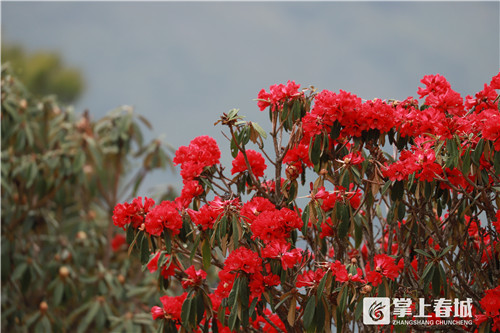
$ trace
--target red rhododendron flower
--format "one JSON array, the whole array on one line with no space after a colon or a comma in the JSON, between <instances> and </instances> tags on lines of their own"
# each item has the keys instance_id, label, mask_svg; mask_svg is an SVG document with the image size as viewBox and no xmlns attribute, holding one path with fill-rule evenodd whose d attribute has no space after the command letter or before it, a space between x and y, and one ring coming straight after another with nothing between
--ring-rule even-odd
<instances>
[{"instance_id":1,"label":"red rhododendron flower","mask_svg":"<svg viewBox=\"0 0 500 333\"><path fill-rule=\"evenodd\" d=\"M194 266L195 265L192 265L184 271L187 275L187 277L183 279L181 283L183 288L186 289L191 286L197 286L202 284L203 280L205 280L207 276L206 272L200 269L201 270L196 270Z\"/></svg>"},{"instance_id":2,"label":"red rhododendron flower","mask_svg":"<svg viewBox=\"0 0 500 333\"><path fill-rule=\"evenodd\" d=\"M416 145L412 147L412 152L405 150L401 151L400 160L386 167L383 171L383 175L392 180L407 180L410 174L414 173L419 180L431 182L436 178L436 175L440 176L443 172L441 165L436 162L435 151L431 148L432 144L431 142L427 142L425 138L416 138L415 143Z\"/></svg>"},{"instance_id":3,"label":"red rhododendron flower","mask_svg":"<svg viewBox=\"0 0 500 333\"><path fill-rule=\"evenodd\" d=\"M295 166L298 169L297 172L300 175L302 172L303 168L302 166L304 165L308 167L313 167L313 163L310 161L309 154L309 144L300 143L300 144L288 150L282 162L283 164L287 164Z\"/></svg>"},{"instance_id":4,"label":"red rhododendron flower","mask_svg":"<svg viewBox=\"0 0 500 333\"><path fill-rule=\"evenodd\" d=\"M366 277L367 281L372 283L374 286L378 286L382 281L382 276L393 280L398 277L404 266L404 262L401 258L396 265L395 258L389 256L385 254L374 255L374 264L375 268L372 272L369 262L366 266Z\"/></svg>"},{"instance_id":5,"label":"red rhododendron flower","mask_svg":"<svg viewBox=\"0 0 500 333\"><path fill-rule=\"evenodd\" d=\"M500 210L498 210L496 214L496 221L493 221L492 224L493 224L495 228L497 233L500 234Z\"/></svg>"},{"instance_id":6,"label":"red rhododendron flower","mask_svg":"<svg viewBox=\"0 0 500 333\"><path fill-rule=\"evenodd\" d=\"M258 332L275 333L282 332L286 332L286 328L282 321L280 320L278 314L272 313L269 309L265 308L263 314L269 320L266 320L262 315L258 315L255 320L251 322L252 327ZM273 325L272 325L267 321L271 321ZM281 330L277 331L275 327Z\"/></svg>"},{"instance_id":7,"label":"red rhododendron flower","mask_svg":"<svg viewBox=\"0 0 500 333\"><path fill-rule=\"evenodd\" d=\"M219 163L221 153L215 140L208 136L201 136L192 140L188 146L181 146L176 152L173 161L175 165L181 164L181 175L184 180L192 180L200 175L204 171L205 167L209 167Z\"/></svg>"},{"instance_id":8,"label":"red rhododendron flower","mask_svg":"<svg viewBox=\"0 0 500 333\"><path fill-rule=\"evenodd\" d=\"M229 254L228 258L225 261L225 265L224 269L230 272L244 272L250 274L254 274L262 270L262 260L259 255L251 250L244 247L240 247Z\"/></svg>"},{"instance_id":9,"label":"red rhododendron flower","mask_svg":"<svg viewBox=\"0 0 500 333\"><path fill-rule=\"evenodd\" d=\"M175 274L175 269L178 268L175 264L171 262L172 258L169 254L165 254L166 259L165 263L162 268L161 275L166 279L167 279ZM152 273L156 272L158 269L158 262L160 258L160 251L158 251L152 259L148 262L147 267L151 274Z\"/></svg>"},{"instance_id":10,"label":"red rhododendron flower","mask_svg":"<svg viewBox=\"0 0 500 333\"><path fill-rule=\"evenodd\" d=\"M297 90L301 87L293 81L289 80L286 85L282 84L277 84L270 86L270 91L269 93L262 89L258 94L258 99L257 104L261 112L262 111L271 105L271 110L274 111L282 105L286 100L290 100L295 98L303 94Z\"/></svg>"},{"instance_id":11,"label":"red rhododendron flower","mask_svg":"<svg viewBox=\"0 0 500 333\"><path fill-rule=\"evenodd\" d=\"M293 268L296 264L302 261L303 255L303 250L301 249L296 248L288 252L286 252L282 254L281 259L282 267L285 271L289 268Z\"/></svg>"},{"instance_id":12,"label":"red rhododendron flower","mask_svg":"<svg viewBox=\"0 0 500 333\"><path fill-rule=\"evenodd\" d=\"M233 286L235 277L236 277L236 274L232 273L225 269L220 271L218 275L220 280L216 290L215 289L215 294L221 299L227 298L229 295Z\"/></svg>"},{"instance_id":13,"label":"red rhododendron flower","mask_svg":"<svg viewBox=\"0 0 500 333\"><path fill-rule=\"evenodd\" d=\"M159 306L154 306L151 310L152 315L154 320L160 317L164 317L171 320L177 321L181 322L181 317L182 305L185 300L187 296L187 293L183 293L182 295L178 296L163 296L159 298L163 306L162 308L157 307ZM162 314L160 310L164 311Z\"/></svg>"},{"instance_id":14,"label":"red rhododendron flower","mask_svg":"<svg viewBox=\"0 0 500 333\"><path fill-rule=\"evenodd\" d=\"M113 251L116 252L126 245L126 239L124 235L122 234L116 234L113 238L111 242L111 246Z\"/></svg>"},{"instance_id":15,"label":"red rhododendron flower","mask_svg":"<svg viewBox=\"0 0 500 333\"><path fill-rule=\"evenodd\" d=\"M476 325L480 325L483 322L489 319L492 319L492 331L500 331L500 286L493 289L486 290L484 297L480 301L481 306L484 310L484 314L480 315L476 315L475 321Z\"/></svg>"},{"instance_id":16,"label":"red rhododendron flower","mask_svg":"<svg viewBox=\"0 0 500 333\"><path fill-rule=\"evenodd\" d=\"M361 164L364 160L364 158L361 154L361 152L357 151L359 152L352 152L346 155L342 160L343 161L345 165L357 165Z\"/></svg>"},{"instance_id":17,"label":"red rhododendron flower","mask_svg":"<svg viewBox=\"0 0 500 333\"><path fill-rule=\"evenodd\" d=\"M267 166L263 157L259 152L249 149L246 152L246 153L252 172L256 177L262 177L264 174L264 170L266 170ZM236 157L232 162L233 167L231 171L232 175L233 174L248 170L244 157L243 153L240 151Z\"/></svg>"},{"instance_id":18,"label":"red rhododendron flower","mask_svg":"<svg viewBox=\"0 0 500 333\"><path fill-rule=\"evenodd\" d=\"M349 282L349 281L362 283L366 283L366 281L362 279L363 273L361 269L357 268L356 272L358 273L354 275L349 273L348 272L346 266L343 264L338 260L331 264L332 276L336 277L335 278L335 281L342 283Z\"/></svg>"},{"instance_id":19,"label":"red rhododendron flower","mask_svg":"<svg viewBox=\"0 0 500 333\"><path fill-rule=\"evenodd\" d=\"M330 216L325 221L321 223L321 231L319 235L320 238L323 239L326 237L332 237L334 234L333 223Z\"/></svg>"},{"instance_id":20,"label":"red rhododendron flower","mask_svg":"<svg viewBox=\"0 0 500 333\"><path fill-rule=\"evenodd\" d=\"M144 221L145 215L149 212L150 208L155 204L154 200L146 197L144 199L144 205L142 202L142 197L137 197L130 203L117 204L114 209L112 218L115 226L122 227L124 230L126 225L131 224L133 228L139 228Z\"/></svg>"},{"instance_id":21,"label":"red rhododendron flower","mask_svg":"<svg viewBox=\"0 0 500 333\"><path fill-rule=\"evenodd\" d=\"M265 244L265 246L261 252L263 258L279 258L290 249L291 245L285 241L274 241L276 242L272 242Z\"/></svg>"},{"instance_id":22,"label":"red rhododendron flower","mask_svg":"<svg viewBox=\"0 0 500 333\"><path fill-rule=\"evenodd\" d=\"M320 268L319 268L315 271L309 270L297 276L296 284L296 288L305 287L317 286L325 274L326 272Z\"/></svg>"},{"instance_id":23,"label":"red rhododendron flower","mask_svg":"<svg viewBox=\"0 0 500 333\"><path fill-rule=\"evenodd\" d=\"M169 229L172 235L177 235L182 227L182 219L178 211L175 203L168 201L163 201L161 204L155 207L150 211L146 217L145 229L147 233L151 234L159 237L164 229Z\"/></svg>"},{"instance_id":24,"label":"red rhododendron flower","mask_svg":"<svg viewBox=\"0 0 500 333\"><path fill-rule=\"evenodd\" d=\"M255 197L248 202L244 204L241 210L240 215L246 219L244 220L251 224L263 211L270 211L275 210L275 205L265 198L259 197Z\"/></svg>"},{"instance_id":25,"label":"red rhododendron flower","mask_svg":"<svg viewBox=\"0 0 500 333\"><path fill-rule=\"evenodd\" d=\"M289 237L292 230L297 228L301 228L303 224L302 221L295 211L285 208L280 210L264 211L252 222L251 229L253 234L252 238L259 238L265 242L269 242L277 240L283 240Z\"/></svg>"},{"instance_id":26,"label":"red rhododendron flower","mask_svg":"<svg viewBox=\"0 0 500 333\"><path fill-rule=\"evenodd\" d=\"M176 203L177 201L180 205L180 206L185 208L189 206L192 201L192 199L200 195L204 192L203 188L197 180L184 180L183 182L183 186L180 197L176 198Z\"/></svg>"},{"instance_id":27,"label":"red rhododendron flower","mask_svg":"<svg viewBox=\"0 0 500 333\"><path fill-rule=\"evenodd\" d=\"M202 230L212 229L214 224L222 213L220 209L215 208L209 204L203 206L197 211L189 209L188 213L194 223L202 227Z\"/></svg>"}]
</instances>

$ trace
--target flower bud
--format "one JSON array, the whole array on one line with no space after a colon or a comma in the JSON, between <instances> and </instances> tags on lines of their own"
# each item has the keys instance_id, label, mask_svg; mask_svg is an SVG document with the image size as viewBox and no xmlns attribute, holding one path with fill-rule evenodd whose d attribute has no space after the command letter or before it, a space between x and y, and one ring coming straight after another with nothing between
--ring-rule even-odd
<instances>
[{"instance_id":1,"label":"flower bud","mask_svg":"<svg viewBox=\"0 0 500 333\"><path fill-rule=\"evenodd\" d=\"M76 235L76 239L79 240L86 240L87 238L87 234L83 231L78 231Z\"/></svg>"},{"instance_id":2,"label":"flower bud","mask_svg":"<svg viewBox=\"0 0 500 333\"><path fill-rule=\"evenodd\" d=\"M44 313L48 310L48 306L47 302L43 301L39 304L39 310L43 313Z\"/></svg>"},{"instance_id":3,"label":"flower bud","mask_svg":"<svg viewBox=\"0 0 500 333\"><path fill-rule=\"evenodd\" d=\"M24 110L25 109L26 109L28 105L26 100L24 99L22 99L19 103L20 108Z\"/></svg>"},{"instance_id":4,"label":"flower bud","mask_svg":"<svg viewBox=\"0 0 500 333\"><path fill-rule=\"evenodd\" d=\"M371 292L372 290L372 286L370 285L366 285L362 287L361 292L363 294L367 294Z\"/></svg>"},{"instance_id":5,"label":"flower bud","mask_svg":"<svg viewBox=\"0 0 500 333\"><path fill-rule=\"evenodd\" d=\"M69 269L65 266L61 266L59 270L59 276L63 279L67 278L68 277L70 273Z\"/></svg>"},{"instance_id":6,"label":"flower bud","mask_svg":"<svg viewBox=\"0 0 500 333\"><path fill-rule=\"evenodd\" d=\"M292 181L296 179L300 176L300 171L296 166L292 165L288 165L285 171L287 179L288 179Z\"/></svg>"}]
</instances>

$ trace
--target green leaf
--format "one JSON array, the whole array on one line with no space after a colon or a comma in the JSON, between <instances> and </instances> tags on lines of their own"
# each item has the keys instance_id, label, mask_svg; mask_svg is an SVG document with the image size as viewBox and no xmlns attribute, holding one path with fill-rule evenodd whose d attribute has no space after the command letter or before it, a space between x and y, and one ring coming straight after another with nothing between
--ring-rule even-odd
<instances>
[{"instance_id":1,"label":"green leaf","mask_svg":"<svg viewBox=\"0 0 500 333\"><path fill-rule=\"evenodd\" d=\"M306 305L304 312L303 318L304 327L305 329L309 329L313 325L314 321L314 315L316 308L316 295L312 295L309 299Z\"/></svg>"},{"instance_id":2,"label":"green leaf","mask_svg":"<svg viewBox=\"0 0 500 333\"><path fill-rule=\"evenodd\" d=\"M450 245L448 246L444 249L443 249L438 257L439 258L441 258L449 252L454 246L455 245Z\"/></svg>"},{"instance_id":3,"label":"green leaf","mask_svg":"<svg viewBox=\"0 0 500 333\"><path fill-rule=\"evenodd\" d=\"M203 269L206 271L210 268L212 256L211 251L210 245L210 241L208 239L204 239L202 243L202 253L203 265Z\"/></svg>"},{"instance_id":4,"label":"green leaf","mask_svg":"<svg viewBox=\"0 0 500 333\"><path fill-rule=\"evenodd\" d=\"M305 207L301 217L302 217L303 225L302 230L301 230L303 235L306 235L309 221L309 217L310 213L309 204L305 206Z\"/></svg>"},{"instance_id":5,"label":"green leaf","mask_svg":"<svg viewBox=\"0 0 500 333\"><path fill-rule=\"evenodd\" d=\"M134 240L135 236L135 227L134 229L132 223L130 223L127 228L126 235L126 240L127 244L131 245Z\"/></svg>"},{"instance_id":6,"label":"green leaf","mask_svg":"<svg viewBox=\"0 0 500 333\"><path fill-rule=\"evenodd\" d=\"M143 237L141 242L140 251L140 260L143 265L147 263L148 263L150 254L149 244L148 240L148 236L145 232L143 235Z\"/></svg>"},{"instance_id":7,"label":"green leaf","mask_svg":"<svg viewBox=\"0 0 500 333\"><path fill-rule=\"evenodd\" d=\"M337 218L341 221L338 230L338 237L342 239L346 237L348 233L350 226L350 221L351 223L349 209L347 205L341 203L337 203Z\"/></svg>"},{"instance_id":8,"label":"green leaf","mask_svg":"<svg viewBox=\"0 0 500 333\"><path fill-rule=\"evenodd\" d=\"M187 297L184 301L182 305L181 316L181 320L184 327L192 327L194 323L191 323L190 320L192 303L192 299L191 297Z\"/></svg>"},{"instance_id":9,"label":"green leaf","mask_svg":"<svg viewBox=\"0 0 500 333\"><path fill-rule=\"evenodd\" d=\"M322 295L324 290L325 285L327 280L331 277L332 273L330 270L328 273L324 275L319 284L317 290L317 295ZM318 297L318 300L322 299L320 298L322 297Z\"/></svg>"},{"instance_id":10,"label":"green leaf","mask_svg":"<svg viewBox=\"0 0 500 333\"><path fill-rule=\"evenodd\" d=\"M429 258L432 258L432 256L428 253L420 249L414 249L414 251Z\"/></svg>"},{"instance_id":11,"label":"green leaf","mask_svg":"<svg viewBox=\"0 0 500 333\"><path fill-rule=\"evenodd\" d=\"M228 119L232 119L235 118L240 110L235 108L234 108L230 110L227 116Z\"/></svg>"},{"instance_id":12,"label":"green leaf","mask_svg":"<svg viewBox=\"0 0 500 333\"><path fill-rule=\"evenodd\" d=\"M87 329L94 319L98 312L101 308L100 304L98 301L94 301L92 305L90 306L89 310L84 318L83 318L78 327L77 330L78 333L82 333L87 331Z\"/></svg>"},{"instance_id":13,"label":"green leaf","mask_svg":"<svg viewBox=\"0 0 500 333\"><path fill-rule=\"evenodd\" d=\"M42 316L41 320L39 321L35 327L35 333L40 332L52 332L52 326L48 317L46 316Z\"/></svg>"},{"instance_id":14,"label":"green leaf","mask_svg":"<svg viewBox=\"0 0 500 333\"><path fill-rule=\"evenodd\" d=\"M404 190L404 185L403 181L395 181L392 187L391 194L391 200L393 201L400 200L403 198Z\"/></svg>"},{"instance_id":15,"label":"green leaf","mask_svg":"<svg viewBox=\"0 0 500 333\"><path fill-rule=\"evenodd\" d=\"M309 157L311 161L315 166L319 164L321 155L321 150L322 144L321 139L321 135L315 135L317 136L311 138L310 146L309 151Z\"/></svg>"},{"instance_id":16,"label":"green leaf","mask_svg":"<svg viewBox=\"0 0 500 333\"><path fill-rule=\"evenodd\" d=\"M267 134L264 130L258 123L252 122L251 124L254 129L259 133L259 135L265 139L267 138Z\"/></svg>"},{"instance_id":17,"label":"green leaf","mask_svg":"<svg viewBox=\"0 0 500 333\"><path fill-rule=\"evenodd\" d=\"M331 127L330 137L332 140L336 140L339 137L342 127L339 121L337 119L333 124L332 129Z\"/></svg>"},{"instance_id":18,"label":"green leaf","mask_svg":"<svg viewBox=\"0 0 500 333\"><path fill-rule=\"evenodd\" d=\"M470 146L465 152L463 157L462 164L462 172L466 177L468 176L470 172L471 163L471 159Z\"/></svg>"},{"instance_id":19,"label":"green leaf","mask_svg":"<svg viewBox=\"0 0 500 333\"><path fill-rule=\"evenodd\" d=\"M320 300L316 308L315 313L315 321L316 327L315 331L318 332L323 332L323 330L325 322L325 315L326 317L324 303L320 297Z\"/></svg>"},{"instance_id":20,"label":"green leaf","mask_svg":"<svg viewBox=\"0 0 500 333\"><path fill-rule=\"evenodd\" d=\"M484 140L482 139L480 139L473 152L471 157L473 162L473 163L479 166L480 163L479 162L481 157L483 153L484 144Z\"/></svg>"},{"instance_id":21,"label":"green leaf","mask_svg":"<svg viewBox=\"0 0 500 333\"><path fill-rule=\"evenodd\" d=\"M231 152L231 156L234 158L236 158L238 154L239 151L237 143L236 144L235 138L232 138L231 141L230 146Z\"/></svg>"},{"instance_id":22,"label":"green leaf","mask_svg":"<svg viewBox=\"0 0 500 333\"><path fill-rule=\"evenodd\" d=\"M53 303L55 307L59 306L63 298L64 292L64 284L61 282L63 281L57 281L56 284L53 295Z\"/></svg>"},{"instance_id":23,"label":"green leaf","mask_svg":"<svg viewBox=\"0 0 500 333\"><path fill-rule=\"evenodd\" d=\"M172 252L171 241L171 235L169 231L168 230L164 230L163 233L166 249L167 253L171 254L170 253Z\"/></svg>"},{"instance_id":24,"label":"green leaf","mask_svg":"<svg viewBox=\"0 0 500 333\"><path fill-rule=\"evenodd\" d=\"M405 204L403 202L399 201L398 204L398 211L397 209L398 215L398 220L401 221L404 219L405 215Z\"/></svg>"},{"instance_id":25,"label":"green leaf","mask_svg":"<svg viewBox=\"0 0 500 333\"><path fill-rule=\"evenodd\" d=\"M238 219L235 215L232 220L232 237L235 248L238 248L239 246L239 236Z\"/></svg>"},{"instance_id":26,"label":"green leaf","mask_svg":"<svg viewBox=\"0 0 500 333\"><path fill-rule=\"evenodd\" d=\"M500 176L500 151L496 151L494 155L494 165L495 175ZM500 102L499 105L500 107Z\"/></svg>"},{"instance_id":27,"label":"green leaf","mask_svg":"<svg viewBox=\"0 0 500 333\"><path fill-rule=\"evenodd\" d=\"M441 277L439 271L439 269L434 269L433 273L432 282L432 289L434 296L438 296L440 295L441 285Z\"/></svg>"},{"instance_id":28,"label":"green leaf","mask_svg":"<svg viewBox=\"0 0 500 333\"><path fill-rule=\"evenodd\" d=\"M429 283L430 278L432 278L434 270L434 264L435 263L431 262L427 264L427 265L424 269L423 273L420 280L425 284L427 284L428 281Z\"/></svg>"},{"instance_id":29,"label":"green leaf","mask_svg":"<svg viewBox=\"0 0 500 333\"><path fill-rule=\"evenodd\" d=\"M361 218L357 215L354 218L354 228L355 244L355 248L359 248L360 244L361 245L363 238L363 231Z\"/></svg>"}]
</instances>

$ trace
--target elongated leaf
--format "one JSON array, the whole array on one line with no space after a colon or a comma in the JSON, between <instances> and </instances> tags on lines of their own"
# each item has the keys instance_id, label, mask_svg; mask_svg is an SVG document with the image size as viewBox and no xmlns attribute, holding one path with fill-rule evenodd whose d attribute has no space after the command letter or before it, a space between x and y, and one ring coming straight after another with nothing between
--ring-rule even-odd
<instances>
[{"instance_id":1,"label":"elongated leaf","mask_svg":"<svg viewBox=\"0 0 500 333\"><path fill-rule=\"evenodd\" d=\"M149 246L148 237L146 233L144 233L141 243L140 250L140 258L141 264L145 264L149 261L150 251Z\"/></svg>"},{"instance_id":2,"label":"elongated leaf","mask_svg":"<svg viewBox=\"0 0 500 333\"><path fill-rule=\"evenodd\" d=\"M89 310L86 315L80 323L77 329L77 332L80 333L86 332L90 324L91 324L100 308L101 308L100 304L98 301L94 301L92 305L90 306Z\"/></svg>"},{"instance_id":3,"label":"elongated leaf","mask_svg":"<svg viewBox=\"0 0 500 333\"><path fill-rule=\"evenodd\" d=\"M210 243L208 239L204 239L202 245L202 251L203 267L205 271L209 269L211 264L212 255L211 252Z\"/></svg>"},{"instance_id":4,"label":"elongated leaf","mask_svg":"<svg viewBox=\"0 0 500 333\"><path fill-rule=\"evenodd\" d=\"M304 327L305 329L309 329L313 325L314 321L314 316L316 308L316 296L312 295L309 299L307 303L305 308L303 317L304 323Z\"/></svg>"},{"instance_id":5,"label":"elongated leaf","mask_svg":"<svg viewBox=\"0 0 500 333\"><path fill-rule=\"evenodd\" d=\"M474 164L479 166L479 162L481 157L483 153L484 144L484 140L482 139L480 139L473 152L471 158L474 163Z\"/></svg>"}]
</instances>

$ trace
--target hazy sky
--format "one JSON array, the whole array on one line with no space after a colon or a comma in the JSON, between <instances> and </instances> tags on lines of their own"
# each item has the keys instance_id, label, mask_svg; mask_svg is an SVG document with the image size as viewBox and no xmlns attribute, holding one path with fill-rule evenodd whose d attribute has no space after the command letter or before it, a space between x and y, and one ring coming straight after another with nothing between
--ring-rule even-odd
<instances>
[{"instance_id":1,"label":"hazy sky","mask_svg":"<svg viewBox=\"0 0 500 333\"><path fill-rule=\"evenodd\" d=\"M165 134L165 141L176 147L187 144L196 136L206 134L216 138L227 161L229 149L220 132L221 128L212 126L221 113L236 107L250 120L255 120L266 128L267 112L260 113L254 100L261 88L267 88L272 84L294 80L304 87L313 85L320 89L350 91L365 99L377 97L403 99L409 96L417 96L416 91L423 75L439 73L447 77L453 88L462 94L474 94L499 71L499 2L147 2L6 2L2 1L2 41L19 43L30 51L42 49L59 51L68 65L80 67L86 79L87 89L75 107L79 112L87 108L98 118L109 110L123 104L131 105L154 123L154 131L149 137ZM180 183L180 177L167 173L157 173L147 184Z\"/></svg>"}]
</instances>

